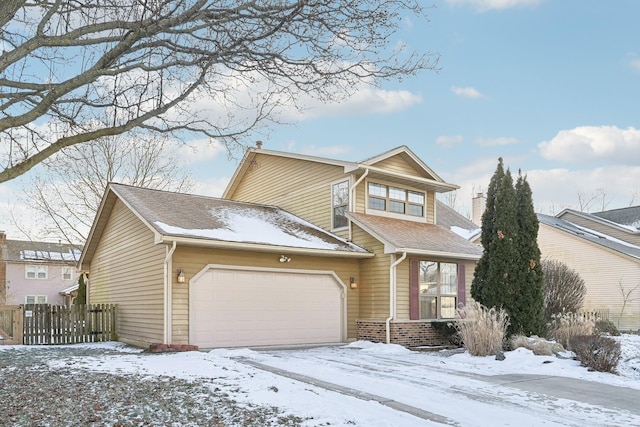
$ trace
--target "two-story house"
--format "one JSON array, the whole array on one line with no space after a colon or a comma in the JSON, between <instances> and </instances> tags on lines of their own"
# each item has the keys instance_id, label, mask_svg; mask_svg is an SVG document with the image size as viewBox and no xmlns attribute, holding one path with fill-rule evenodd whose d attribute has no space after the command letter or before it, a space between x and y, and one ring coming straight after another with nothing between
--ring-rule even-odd
<instances>
[{"instance_id":1,"label":"two-story house","mask_svg":"<svg viewBox=\"0 0 640 427\"><path fill-rule=\"evenodd\" d=\"M554 216L538 214L539 224L538 242L542 257L561 261L577 272L584 281L587 290L583 307L587 311L604 311L619 329L629 331L640 331L640 206L631 207L594 213L588 213L567 209Z\"/></svg>"},{"instance_id":2,"label":"two-story house","mask_svg":"<svg viewBox=\"0 0 640 427\"><path fill-rule=\"evenodd\" d=\"M80 269L89 273L88 295L91 303L118 303L118 335L120 340L143 346L153 343L190 344L205 348L218 347L328 343L359 339L397 343L411 347L442 343L432 324L454 318L456 307L468 299L474 267L483 249L438 223L436 194L454 190L458 187L444 181L405 145L359 163L255 148L248 149L221 199L136 188L113 183L108 187L80 261Z\"/></svg>"},{"instance_id":3,"label":"two-story house","mask_svg":"<svg viewBox=\"0 0 640 427\"><path fill-rule=\"evenodd\" d=\"M81 253L81 247L59 243L13 240L6 238L6 233L0 231L0 305L42 304L69 305L77 286L78 275L76 265Z\"/></svg>"}]
</instances>

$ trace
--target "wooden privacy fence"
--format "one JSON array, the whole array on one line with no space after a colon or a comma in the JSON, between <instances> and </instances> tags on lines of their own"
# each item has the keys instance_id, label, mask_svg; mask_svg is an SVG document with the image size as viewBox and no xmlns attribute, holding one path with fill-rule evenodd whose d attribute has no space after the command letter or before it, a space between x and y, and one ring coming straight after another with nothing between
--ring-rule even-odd
<instances>
[{"instance_id":1,"label":"wooden privacy fence","mask_svg":"<svg viewBox=\"0 0 640 427\"><path fill-rule=\"evenodd\" d=\"M63 306L44 304L28 304L23 306L23 344L28 345L50 345L84 343L93 342L112 341L117 339L115 327L116 323L116 305L103 304Z\"/></svg>"},{"instance_id":2,"label":"wooden privacy fence","mask_svg":"<svg viewBox=\"0 0 640 427\"><path fill-rule=\"evenodd\" d=\"M0 345L5 344L10 345L23 343L23 312L21 306L0 306Z\"/></svg>"}]
</instances>

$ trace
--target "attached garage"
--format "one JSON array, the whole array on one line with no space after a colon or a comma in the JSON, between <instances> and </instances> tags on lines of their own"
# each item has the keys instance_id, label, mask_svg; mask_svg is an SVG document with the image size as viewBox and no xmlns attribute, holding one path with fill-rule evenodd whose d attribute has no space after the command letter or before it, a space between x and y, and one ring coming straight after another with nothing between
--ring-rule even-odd
<instances>
[{"instance_id":1,"label":"attached garage","mask_svg":"<svg viewBox=\"0 0 640 427\"><path fill-rule=\"evenodd\" d=\"M252 346L315 344L342 342L346 335L346 315L345 284L331 271L318 271L238 267L224 265L209 265L189 281L189 342L202 348Z\"/></svg>"}]
</instances>

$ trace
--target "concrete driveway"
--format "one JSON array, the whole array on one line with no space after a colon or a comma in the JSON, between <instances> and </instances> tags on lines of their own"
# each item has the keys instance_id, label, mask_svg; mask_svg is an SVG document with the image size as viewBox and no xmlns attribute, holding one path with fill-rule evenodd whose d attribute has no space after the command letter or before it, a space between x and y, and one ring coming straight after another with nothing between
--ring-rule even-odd
<instances>
[{"instance_id":1,"label":"concrete driveway","mask_svg":"<svg viewBox=\"0 0 640 427\"><path fill-rule=\"evenodd\" d=\"M377 402L395 410L410 414L425 421L429 425L435 424L465 426L504 425L528 426L549 425L575 426L640 425L640 389L631 388L553 375L521 374L507 374L489 375L485 372L464 372L449 368L445 358L420 353L400 356L375 354L369 355L343 347L296 350L261 351L259 357L240 357L235 360L262 370L356 398Z\"/></svg>"}]
</instances>

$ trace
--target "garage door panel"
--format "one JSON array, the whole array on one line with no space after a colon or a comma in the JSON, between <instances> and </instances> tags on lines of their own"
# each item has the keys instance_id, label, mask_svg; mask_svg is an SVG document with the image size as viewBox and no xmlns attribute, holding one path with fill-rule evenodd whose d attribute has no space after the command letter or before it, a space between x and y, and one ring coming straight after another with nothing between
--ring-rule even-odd
<instances>
[{"instance_id":1,"label":"garage door panel","mask_svg":"<svg viewBox=\"0 0 640 427\"><path fill-rule=\"evenodd\" d=\"M212 269L190 284L190 342L204 348L210 347L303 344L338 342L342 340L344 302L341 287L332 275L300 272L248 271L228 269Z\"/></svg>"}]
</instances>

